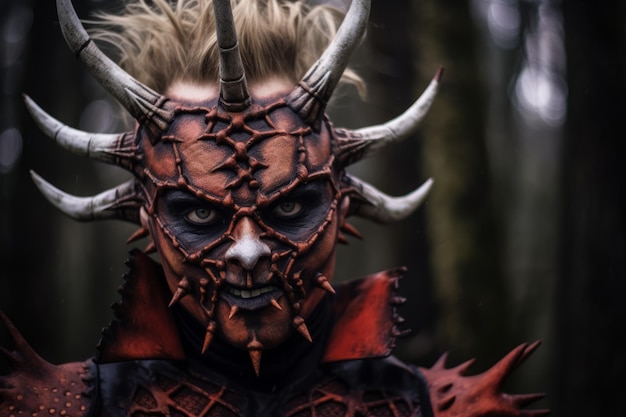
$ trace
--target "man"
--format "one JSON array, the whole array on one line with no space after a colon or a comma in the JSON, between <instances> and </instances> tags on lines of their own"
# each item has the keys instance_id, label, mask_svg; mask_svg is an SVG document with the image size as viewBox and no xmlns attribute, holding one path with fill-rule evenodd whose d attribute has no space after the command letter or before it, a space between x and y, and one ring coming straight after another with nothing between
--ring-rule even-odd
<instances>
[{"instance_id":1,"label":"man","mask_svg":"<svg viewBox=\"0 0 626 417\"><path fill-rule=\"evenodd\" d=\"M94 76L137 121L135 130L115 136L75 131L52 118L27 97L27 106L42 129L67 150L122 167L133 174L134 179L91 198L77 198L60 191L33 172L33 180L45 196L63 212L79 220L118 218L136 223L140 227L130 240L148 235L161 263L133 250L121 302L115 305L116 318L104 333L95 359L55 366L38 357L5 317L1 316L15 342L15 351L2 350L15 369L0 380L0 415L155 416L415 416L543 415L546 411L519 411L520 407L542 395L512 396L499 392L505 378L537 345L521 345L485 374L462 378L466 365L446 370L442 360L430 369L417 369L390 356L401 321L394 308L404 301L394 294L402 268L332 287L336 243L357 232L345 221L353 215L381 222L400 220L415 210L426 197L431 181L404 197L392 198L346 172L344 168L386 145L402 139L415 130L434 98L441 70L424 93L405 113L387 124L352 131L333 127L323 110L341 79L360 85L361 81L345 67L365 32L369 11L368 0L353 0L341 26L326 49L323 34L335 32L334 14L329 8L274 1L180 1L172 6L163 0L130 3L125 16L107 16L103 20L121 27L121 35L102 31L99 36L119 46L125 71L98 49L82 27L69 0L57 0L59 19L68 45Z\"/></svg>"}]
</instances>

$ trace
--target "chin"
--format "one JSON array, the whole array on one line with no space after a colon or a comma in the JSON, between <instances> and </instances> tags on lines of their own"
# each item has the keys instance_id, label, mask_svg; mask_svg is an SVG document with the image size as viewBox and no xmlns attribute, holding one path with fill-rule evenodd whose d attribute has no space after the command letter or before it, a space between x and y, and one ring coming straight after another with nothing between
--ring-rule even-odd
<instances>
[{"instance_id":1,"label":"chin","mask_svg":"<svg viewBox=\"0 0 626 417\"><path fill-rule=\"evenodd\" d=\"M232 316L231 307L224 299L218 302L216 314L216 319L221 337L232 346L242 349L250 349L251 344L258 344L262 350L275 348L289 338L293 333L292 321L294 317L287 302L281 297L279 304L282 310L270 305L256 310L249 310L241 309Z\"/></svg>"}]
</instances>

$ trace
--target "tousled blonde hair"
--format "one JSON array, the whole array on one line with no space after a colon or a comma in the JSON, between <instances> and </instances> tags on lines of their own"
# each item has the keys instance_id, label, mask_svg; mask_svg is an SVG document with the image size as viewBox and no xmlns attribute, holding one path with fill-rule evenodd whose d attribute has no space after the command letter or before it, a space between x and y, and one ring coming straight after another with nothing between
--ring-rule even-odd
<instances>
[{"instance_id":1,"label":"tousled blonde hair","mask_svg":"<svg viewBox=\"0 0 626 417\"><path fill-rule=\"evenodd\" d=\"M219 60L212 0L179 0L173 4L165 0L137 0L128 4L121 15L99 14L91 35L94 39L106 42L119 52L119 64L127 71L140 81L158 91L165 92L174 82L181 81L199 84L217 83L219 79ZM343 14L330 6L309 7L305 3L276 0L231 0L244 69L249 83L276 77L285 77L296 84L319 57L334 35ZM362 95L364 91L364 82L351 70L347 68L341 80L356 86Z\"/></svg>"}]
</instances>

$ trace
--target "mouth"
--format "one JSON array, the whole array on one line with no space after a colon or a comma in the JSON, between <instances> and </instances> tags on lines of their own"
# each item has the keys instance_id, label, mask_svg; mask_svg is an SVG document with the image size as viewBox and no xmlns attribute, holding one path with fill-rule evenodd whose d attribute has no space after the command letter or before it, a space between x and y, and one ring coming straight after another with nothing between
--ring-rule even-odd
<instances>
[{"instance_id":1,"label":"mouth","mask_svg":"<svg viewBox=\"0 0 626 417\"><path fill-rule=\"evenodd\" d=\"M275 302L283 295L283 291L278 287L274 285L268 285L256 288L248 289L237 288L230 286L221 292L221 297L227 301L232 307L237 307L244 310L258 310L266 307Z\"/></svg>"}]
</instances>

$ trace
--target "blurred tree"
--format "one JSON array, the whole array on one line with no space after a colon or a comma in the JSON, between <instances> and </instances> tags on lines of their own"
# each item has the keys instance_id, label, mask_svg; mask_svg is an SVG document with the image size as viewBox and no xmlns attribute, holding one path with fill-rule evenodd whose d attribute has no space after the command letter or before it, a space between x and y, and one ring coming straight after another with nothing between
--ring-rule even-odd
<instances>
[{"instance_id":1,"label":"blurred tree","mask_svg":"<svg viewBox=\"0 0 626 417\"><path fill-rule=\"evenodd\" d=\"M557 413L564 416L626 416L623 393L626 388L626 355L623 342L623 334L626 327L626 262L626 163L626 125L623 118L626 87L624 76L626 72L626 3L620 2L566 1L563 5L568 63L569 107L565 145L563 183L563 223L561 273L556 299L558 303L558 347L555 359L556 365Z\"/></svg>"},{"instance_id":2,"label":"blurred tree","mask_svg":"<svg viewBox=\"0 0 626 417\"><path fill-rule=\"evenodd\" d=\"M425 65L440 63L449 70L444 75L441 92L425 130L424 160L427 172L436 179L428 209L428 220L433 267L433 279L439 305L438 340L445 349L453 348L456 357L467 359L478 354L485 363L493 362L511 347L507 329L509 306L503 272L501 244L502 238L497 216L492 205L492 180L486 152L486 89L481 76L481 68L478 60L476 27L471 15L469 2L424 0L418 3L415 18L419 28L428 35L413 43L420 53L420 73L424 73Z\"/></svg>"}]
</instances>

